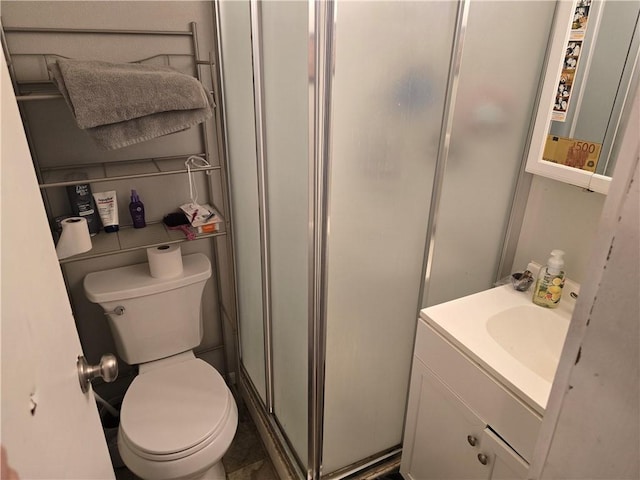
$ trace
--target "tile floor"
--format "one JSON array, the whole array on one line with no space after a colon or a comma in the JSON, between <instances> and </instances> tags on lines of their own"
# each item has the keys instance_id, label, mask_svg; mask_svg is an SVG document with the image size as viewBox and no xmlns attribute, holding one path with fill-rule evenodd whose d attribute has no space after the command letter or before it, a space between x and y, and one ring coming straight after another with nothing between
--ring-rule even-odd
<instances>
[{"instance_id":1,"label":"tile floor","mask_svg":"<svg viewBox=\"0 0 640 480\"><path fill-rule=\"evenodd\" d=\"M404 480L402 476L399 472L395 471L379 477L376 477L377 480Z\"/></svg>"},{"instance_id":2,"label":"tile floor","mask_svg":"<svg viewBox=\"0 0 640 480\"><path fill-rule=\"evenodd\" d=\"M280 480L268 456L253 422L242 400L237 400L239 417L237 432L231 445L223 460L228 480ZM115 469L116 480L140 480L125 467Z\"/></svg>"},{"instance_id":3,"label":"tile floor","mask_svg":"<svg viewBox=\"0 0 640 480\"><path fill-rule=\"evenodd\" d=\"M227 475L227 480L278 480L279 478L265 449L245 404L242 400L237 400L239 419L237 431L230 448L223 458L223 462Z\"/></svg>"},{"instance_id":4,"label":"tile floor","mask_svg":"<svg viewBox=\"0 0 640 480\"><path fill-rule=\"evenodd\" d=\"M239 418L236 435L229 449L223 458L223 462L227 475L227 480L280 480L264 447L251 417L243 401L236 396ZM116 480L140 480L125 467L115 469ZM403 480L402 476L397 472L397 466L390 471L382 475L374 476L377 480ZM362 478L373 478L368 475Z\"/></svg>"}]
</instances>

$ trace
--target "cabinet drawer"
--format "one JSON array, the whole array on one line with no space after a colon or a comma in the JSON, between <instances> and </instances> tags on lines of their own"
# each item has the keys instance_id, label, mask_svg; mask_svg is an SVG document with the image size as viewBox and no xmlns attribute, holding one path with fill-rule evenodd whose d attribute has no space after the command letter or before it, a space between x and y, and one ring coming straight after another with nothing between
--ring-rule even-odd
<instances>
[{"instance_id":1,"label":"cabinet drawer","mask_svg":"<svg viewBox=\"0 0 640 480\"><path fill-rule=\"evenodd\" d=\"M420 319L418 326L415 354L426 366L458 395L465 400L466 404L485 422L498 432L503 439L530 463L542 420L540 416L490 376L475 363L438 333Z\"/></svg>"}]
</instances>

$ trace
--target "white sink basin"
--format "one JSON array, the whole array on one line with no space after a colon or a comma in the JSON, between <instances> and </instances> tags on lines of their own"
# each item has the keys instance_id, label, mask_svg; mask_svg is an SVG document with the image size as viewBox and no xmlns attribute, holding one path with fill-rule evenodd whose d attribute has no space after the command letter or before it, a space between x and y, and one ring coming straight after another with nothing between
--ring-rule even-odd
<instances>
[{"instance_id":1,"label":"white sink basin","mask_svg":"<svg viewBox=\"0 0 640 480\"><path fill-rule=\"evenodd\" d=\"M506 309L490 317L486 323L486 328L490 336L505 350L518 361L549 382L553 380L569 325L569 321L564 317L557 314L552 310L546 310L534 305L522 305Z\"/></svg>"},{"instance_id":2,"label":"white sink basin","mask_svg":"<svg viewBox=\"0 0 640 480\"><path fill-rule=\"evenodd\" d=\"M421 319L433 328L523 401L540 414L544 413L575 303L569 293L580 288L574 282L566 281L563 297L558 308L548 309L534 305L531 301L532 292L517 292L509 284L421 310Z\"/></svg>"}]
</instances>

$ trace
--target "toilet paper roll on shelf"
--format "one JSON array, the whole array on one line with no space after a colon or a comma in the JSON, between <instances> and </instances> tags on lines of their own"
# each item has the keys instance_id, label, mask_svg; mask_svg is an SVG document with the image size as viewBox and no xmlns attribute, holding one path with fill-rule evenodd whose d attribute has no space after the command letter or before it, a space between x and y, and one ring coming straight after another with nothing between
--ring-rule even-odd
<instances>
[{"instance_id":1,"label":"toilet paper roll on shelf","mask_svg":"<svg viewBox=\"0 0 640 480\"><path fill-rule=\"evenodd\" d=\"M62 232L59 240L56 246L56 251L58 259L64 259L74 255L86 252L92 249L92 243L86 218L81 217L70 217L65 219L61 222Z\"/></svg>"},{"instance_id":2,"label":"toilet paper roll on shelf","mask_svg":"<svg viewBox=\"0 0 640 480\"><path fill-rule=\"evenodd\" d=\"M150 272L151 276L155 278L171 278L179 276L183 273L183 265L180 245L163 245L147 249L147 254Z\"/></svg>"}]
</instances>

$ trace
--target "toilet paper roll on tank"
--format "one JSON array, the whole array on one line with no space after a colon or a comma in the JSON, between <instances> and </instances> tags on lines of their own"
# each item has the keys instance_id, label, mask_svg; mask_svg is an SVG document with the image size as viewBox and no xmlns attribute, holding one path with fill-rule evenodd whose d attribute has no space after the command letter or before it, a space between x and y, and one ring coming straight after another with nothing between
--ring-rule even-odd
<instances>
[{"instance_id":1,"label":"toilet paper roll on tank","mask_svg":"<svg viewBox=\"0 0 640 480\"><path fill-rule=\"evenodd\" d=\"M180 245L172 245L163 245L155 247L147 248L147 253L150 275L155 278L172 278L182 275L183 271L183 265Z\"/></svg>"},{"instance_id":2,"label":"toilet paper roll on tank","mask_svg":"<svg viewBox=\"0 0 640 480\"><path fill-rule=\"evenodd\" d=\"M92 247L92 243L86 218L82 217L70 217L65 219L61 222L62 232L59 240L56 246L56 252L58 259L64 259L82 253L89 251Z\"/></svg>"}]
</instances>

